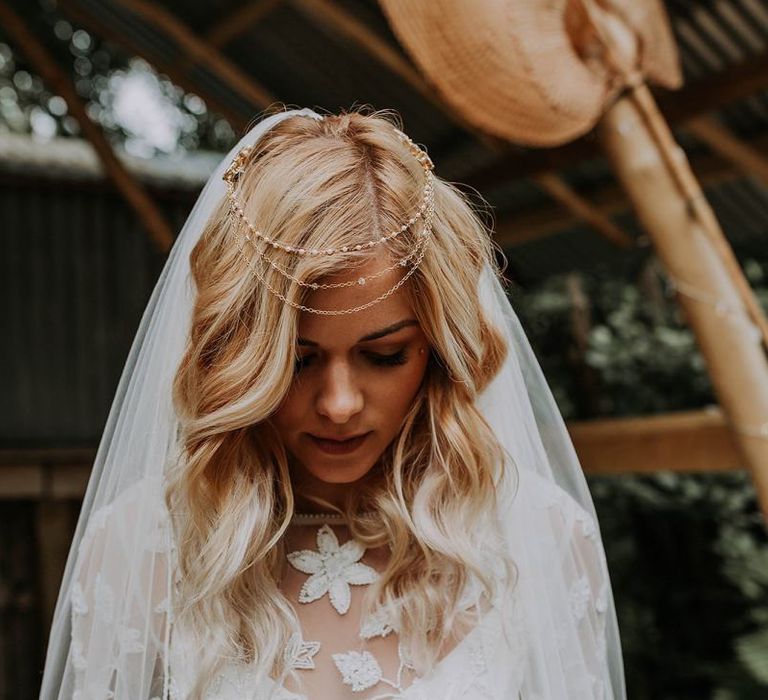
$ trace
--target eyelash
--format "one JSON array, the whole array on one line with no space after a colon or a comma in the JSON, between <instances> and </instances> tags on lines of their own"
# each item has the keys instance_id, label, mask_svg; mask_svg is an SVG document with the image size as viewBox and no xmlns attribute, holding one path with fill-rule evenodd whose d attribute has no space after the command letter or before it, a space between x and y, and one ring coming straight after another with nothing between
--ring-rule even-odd
<instances>
[{"instance_id":1,"label":"eyelash","mask_svg":"<svg viewBox=\"0 0 768 700\"><path fill-rule=\"evenodd\" d=\"M382 367L390 367L404 364L407 360L407 356L405 350L401 350L394 353L386 355L370 353L365 354L374 365ZM312 355L304 357L298 357L295 363L295 371L297 374L300 370L309 365L315 356Z\"/></svg>"}]
</instances>

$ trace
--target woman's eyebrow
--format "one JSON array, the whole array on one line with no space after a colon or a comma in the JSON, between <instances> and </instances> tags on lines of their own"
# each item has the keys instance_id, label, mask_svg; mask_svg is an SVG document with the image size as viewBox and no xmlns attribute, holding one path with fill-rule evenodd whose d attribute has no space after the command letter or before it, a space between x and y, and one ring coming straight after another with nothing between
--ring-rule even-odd
<instances>
[{"instance_id":1,"label":"woman's eyebrow","mask_svg":"<svg viewBox=\"0 0 768 700\"><path fill-rule=\"evenodd\" d=\"M404 319L379 330L373 332L364 336L358 340L358 343L374 340L391 334L405 327L418 325L417 319ZM298 345L317 347L318 343L308 339L299 337L297 340Z\"/></svg>"},{"instance_id":2,"label":"woman's eyebrow","mask_svg":"<svg viewBox=\"0 0 768 700\"><path fill-rule=\"evenodd\" d=\"M377 339L393 333L404 327L418 325L418 321L415 319L404 319L391 325L362 337L357 342L363 342Z\"/></svg>"}]
</instances>

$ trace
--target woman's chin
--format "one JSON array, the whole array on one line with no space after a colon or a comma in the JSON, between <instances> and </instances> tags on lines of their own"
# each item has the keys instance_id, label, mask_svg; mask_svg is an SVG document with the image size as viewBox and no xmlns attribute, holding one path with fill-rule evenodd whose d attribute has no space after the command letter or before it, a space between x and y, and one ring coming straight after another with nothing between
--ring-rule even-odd
<instances>
[{"instance_id":1,"label":"woman's chin","mask_svg":"<svg viewBox=\"0 0 768 700\"><path fill-rule=\"evenodd\" d=\"M370 471L373 466L361 466L360 462L346 466L339 464L319 464L316 460L311 467L305 467L306 472L317 480L327 484L352 484L364 478Z\"/></svg>"}]
</instances>

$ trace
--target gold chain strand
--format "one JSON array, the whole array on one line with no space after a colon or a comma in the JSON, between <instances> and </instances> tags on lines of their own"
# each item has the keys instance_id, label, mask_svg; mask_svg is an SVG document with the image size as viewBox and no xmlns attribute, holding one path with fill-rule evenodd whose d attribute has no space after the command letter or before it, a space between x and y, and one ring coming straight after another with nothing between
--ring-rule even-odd
<instances>
[{"instance_id":1,"label":"gold chain strand","mask_svg":"<svg viewBox=\"0 0 768 700\"><path fill-rule=\"evenodd\" d=\"M246 224L254 236L263 240L271 246L285 251L302 255L331 255L361 250L385 243L408 229L424 214L433 198L433 176L434 164L426 151L418 146L405 134L396 127L392 127L399 139L403 141L425 171L425 181L421 205L415 214L397 229L376 239L350 247L319 249L308 249L285 245L261 232L251 223L237 197L234 187L244 171L248 160L253 150L253 146L245 146L237 154L222 177L227 182L227 196L230 201L230 212L234 211Z\"/></svg>"},{"instance_id":2,"label":"gold chain strand","mask_svg":"<svg viewBox=\"0 0 768 700\"><path fill-rule=\"evenodd\" d=\"M397 262L373 274L366 277L359 277L358 279L339 283L316 283L303 281L292 274L268 257L265 252L257 247L257 243L246 233L244 239L250 243L252 249L266 262L274 269L282 275L302 287L310 288L314 290L321 289L328 289L343 288L358 285L362 286L370 280L375 279L399 267L406 267L411 258L415 256L419 249L418 245L410 252Z\"/></svg>"},{"instance_id":3,"label":"gold chain strand","mask_svg":"<svg viewBox=\"0 0 768 700\"><path fill-rule=\"evenodd\" d=\"M427 184L425 185L421 205L414 215L397 229L376 239L352 246L344 246L340 248L314 249L285 245L264 234L252 224L236 196L233 182L228 182L227 191L230 202L230 212L234 212L247 226L254 236L266 242L271 247L300 255L331 255L372 248L377 245L382 244L394 238L407 230L423 215L429 205L429 201L433 198L433 189L431 172L427 171Z\"/></svg>"},{"instance_id":4,"label":"gold chain strand","mask_svg":"<svg viewBox=\"0 0 768 700\"><path fill-rule=\"evenodd\" d=\"M244 256L247 265L254 274L267 288L271 292L285 303L296 309L319 315L342 315L355 313L366 309L385 299L395 292L415 271L419 265L426 250L426 242L431 236L431 232L421 234L426 239L422 250L419 256L409 271L389 290L378 297L364 304L354 307L337 310L323 310L310 307L295 302L289 299L272 287L269 283L252 265L252 261Z\"/></svg>"},{"instance_id":5,"label":"gold chain strand","mask_svg":"<svg viewBox=\"0 0 768 700\"><path fill-rule=\"evenodd\" d=\"M339 283L309 283L299 279L268 257L264 251L259 248L256 242L251 237L247 232L243 237L250 245L253 250L274 269L287 278L291 280L300 286L310 288L314 290L319 289L326 289L343 288L358 285L363 285L369 280L377 278L399 266L405 267L410 259L418 252L418 246L399 261L367 277L361 277L356 280ZM428 201L428 205L434 213L434 200L432 196Z\"/></svg>"},{"instance_id":6,"label":"gold chain strand","mask_svg":"<svg viewBox=\"0 0 768 700\"><path fill-rule=\"evenodd\" d=\"M425 229L419 233L421 240L419 244L422 248L412 266L404 276L388 290L374 299L358 306L335 310L324 310L311 307L292 301L273 287L259 271L254 267L252 259L245 253L243 240L236 238L238 248L247 266L252 273L271 293L290 306L299 310L319 315L343 315L355 313L366 309L382 301L390 296L406 282L419 266L425 254L429 240L432 234L431 227L434 208L430 207L425 218Z\"/></svg>"}]
</instances>

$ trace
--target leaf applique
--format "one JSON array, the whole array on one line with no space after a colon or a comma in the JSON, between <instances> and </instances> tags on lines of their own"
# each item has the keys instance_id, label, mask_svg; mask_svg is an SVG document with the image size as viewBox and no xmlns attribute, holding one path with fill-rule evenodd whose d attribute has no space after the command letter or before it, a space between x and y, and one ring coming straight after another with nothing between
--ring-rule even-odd
<instances>
[{"instance_id":1,"label":"leaf applique","mask_svg":"<svg viewBox=\"0 0 768 700\"><path fill-rule=\"evenodd\" d=\"M369 651L351 651L344 653L333 654L332 658L337 668L341 674L343 683L350 686L353 692L359 692L372 687L379 683L382 678L382 671L375 657Z\"/></svg>"}]
</instances>

